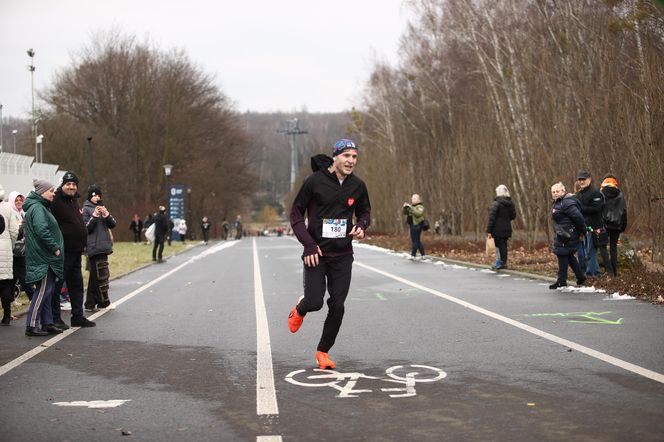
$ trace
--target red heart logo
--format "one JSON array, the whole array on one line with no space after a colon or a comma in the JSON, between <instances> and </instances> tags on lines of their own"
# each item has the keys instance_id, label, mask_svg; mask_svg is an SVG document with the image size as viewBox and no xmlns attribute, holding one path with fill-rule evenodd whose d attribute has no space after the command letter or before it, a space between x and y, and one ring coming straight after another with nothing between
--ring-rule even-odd
<instances>
[{"instance_id":1,"label":"red heart logo","mask_svg":"<svg viewBox=\"0 0 664 442\"><path fill-rule=\"evenodd\" d=\"M354 198L350 197L347 202L349 207L353 205L355 201Z\"/></svg>"}]
</instances>

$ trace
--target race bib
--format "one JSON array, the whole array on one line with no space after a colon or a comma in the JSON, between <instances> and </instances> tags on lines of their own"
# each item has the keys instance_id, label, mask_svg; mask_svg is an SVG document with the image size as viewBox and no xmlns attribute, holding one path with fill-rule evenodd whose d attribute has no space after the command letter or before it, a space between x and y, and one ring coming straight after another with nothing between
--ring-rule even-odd
<instances>
[{"instance_id":1,"label":"race bib","mask_svg":"<svg viewBox=\"0 0 664 442\"><path fill-rule=\"evenodd\" d=\"M346 238L347 223L347 219L323 219L322 230L322 238Z\"/></svg>"}]
</instances>

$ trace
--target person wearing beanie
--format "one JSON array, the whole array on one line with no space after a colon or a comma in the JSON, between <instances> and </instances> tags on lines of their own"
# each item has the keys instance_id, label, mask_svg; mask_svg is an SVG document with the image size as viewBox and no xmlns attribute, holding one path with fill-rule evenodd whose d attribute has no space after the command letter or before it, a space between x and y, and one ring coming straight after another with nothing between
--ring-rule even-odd
<instances>
[{"instance_id":1,"label":"person wearing beanie","mask_svg":"<svg viewBox=\"0 0 664 442\"><path fill-rule=\"evenodd\" d=\"M312 168L315 172L305 179L293 203L290 214L290 221L294 232L303 247L304 295L300 297L288 317L288 329L293 333L298 331L307 313L320 310L324 304L325 291L329 292L328 311L315 357L320 369L335 368L337 364L330 359L328 352L334 344L344 316L344 304L350 287L353 258L352 239L362 239L370 223L370 201L365 183L353 173L358 157L359 149L352 140L342 139L335 143L332 151L333 159L322 154L312 158ZM305 224L305 213L309 222Z\"/></svg>"},{"instance_id":2,"label":"person wearing beanie","mask_svg":"<svg viewBox=\"0 0 664 442\"><path fill-rule=\"evenodd\" d=\"M36 289L31 300L26 319L26 328L25 335L30 336L42 336L62 333L63 329L54 324L51 308L51 298L56 295L56 279L64 277L64 240L58 224L50 209L54 197L55 187L49 181L33 179L34 191L30 192L22 207L25 213L24 218L26 273L25 279L27 283L35 283Z\"/></svg>"},{"instance_id":3,"label":"person wearing beanie","mask_svg":"<svg viewBox=\"0 0 664 442\"><path fill-rule=\"evenodd\" d=\"M6 193L4 189L0 184L0 215L4 220L4 230L0 235L0 298L3 311L3 315L0 325L9 325L11 318L11 304L13 300L13 282L14 278L13 271L13 247L18 237L19 225L18 219L9 202L5 200Z\"/></svg>"},{"instance_id":4,"label":"person wearing beanie","mask_svg":"<svg viewBox=\"0 0 664 442\"><path fill-rule=\"evenodd\" d=\"M85 318L83 302L84 293L81 260L83 252L87 244L87 230L78 201L78 178L75 173L69 171L64 174L61 186L57 189L52 205L52 212L60 227L64 240L64 278L59 280L56 286L56 293L60 293L62 286L66 283L70 298L71 306L71 313L70 324L75 327L94 327L95 323ZM68 328L61 317L59 296L54 296L51 303L54 322L60 328Z\"/></svg>"},{"instance_id":5,"label":"person wearing beanie","mask_svg":"<svg viewBox=\"0 0 664 442\"><path fill-rule=\"evenodd\" d=\"M88 231L86 252L89 260L89 276L85 306L86 310L93 311L97 308L108 308L111 303L108 296L110 274L109 270L108 257L113 251L113 244L110 230L116 226L116 221L103 204L101 188L94 184L88 187L87 198L83 207L83 217Z\"/></svg>"},{"instance_id":6,"label":"person wearing beanie","mask_svg":"<svg viewBox=\"0 0 664 442\"><path fill-rule=\"evenodd\" d=\"M626 205L623 193L620 189L618 181L614 175L608 174L603 179L600 190L604 198L605 203L602 215L603 221L608 234L611 274L617 277L618 270L617 247L620 235L627 228L627 214ZM607 272L609 271L607 265Z\"/></svg>"},{"instance_id":7,"label":"person wearing beanie","mask_svg":"<svg viewBox=\"0 0 664 442\"><path fill-rule=\"evenodd\" d=\"M580 171L577 175L577 182L580 189L576 195L581 205L581 211L588 229L584 235L584 243L579 245L579 264L587 276L600 276L601 274L597 257L597 247L599 243L603 241L604 237L600 238L603 228L602 213L604 202L602 195L599 190L592 183L592 175L587 171Z\"/></svg>"}]
</instances>

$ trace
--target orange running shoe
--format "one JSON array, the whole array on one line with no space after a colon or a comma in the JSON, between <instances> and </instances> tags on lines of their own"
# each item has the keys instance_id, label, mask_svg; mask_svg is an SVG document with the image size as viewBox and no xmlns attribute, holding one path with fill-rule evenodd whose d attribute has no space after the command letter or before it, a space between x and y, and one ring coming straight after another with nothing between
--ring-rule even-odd
<instances>
[{"instance_id":1,"label":"orange running shoe","mask_svg":"<svg viewBox=\"0 0 664 442\"><path fill-rule=\"evenodd\" d=\"M292 333L296 333L299 329L302 324L304 317L299 314L296 307L293 308L288 317L288 324L289 328ZM303 299L303 295L299 297L296 306Z\"/></svg>"},{"instance_id":2,"label":"orange running shoe","mask_svg":"<svg viewBox=\"0 0 664 442\"><path fill-rule=\"evenodd\" d=\"M328 353L317 351L316 356L316 360L318 364L320 369L334 369L337 367L336 366L335 362L330 359Z\"/></svg>"}]
</instances>

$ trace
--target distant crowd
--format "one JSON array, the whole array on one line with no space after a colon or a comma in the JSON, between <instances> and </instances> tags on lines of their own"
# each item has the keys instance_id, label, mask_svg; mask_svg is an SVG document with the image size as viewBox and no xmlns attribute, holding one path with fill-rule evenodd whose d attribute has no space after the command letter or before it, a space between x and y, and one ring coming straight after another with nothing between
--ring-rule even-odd
<instances>
[{"instance_id":1,"label":"distant crowd","mask_svg":"<svg viewBox=\"0 0 664 442\"><path fill-rule=\"evenodd\" d=\"M593 183L593 176L587 171L579 171L574 184L574 193L569 193L562 182L555 183L551 188L552 205L551 210L551 218L554 232L552 250L558 261L558 272L556 282L550 285L551 290L567 286L567 268L571 267L575 275L577 285L583 285L590 278L618 276L618 247L620 235L627 227L627 212L625 199L616 176L608 173L601 179L599 189ZM508 241L512 235L512 223L516 216L516 208L507 187L502 184L495 188L495 197L490 209L486 231L488 247L495 248L496 259L492 267L493 270L506 269L508 260ZM403 203L403 212L410 230L412 248L411 255L416 259L418 251L424 257L425 251L420 235L430 228L426 215L424 205L419 194L413 194L410 202ZM439 235L442 228L450 234L449 224L442 225L437 220L434 225L434 232ZM601 258L604 271L599 267L598 254Z\"/></svg>"}]
</instances>

